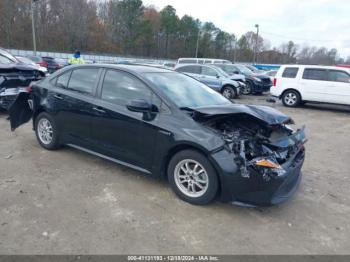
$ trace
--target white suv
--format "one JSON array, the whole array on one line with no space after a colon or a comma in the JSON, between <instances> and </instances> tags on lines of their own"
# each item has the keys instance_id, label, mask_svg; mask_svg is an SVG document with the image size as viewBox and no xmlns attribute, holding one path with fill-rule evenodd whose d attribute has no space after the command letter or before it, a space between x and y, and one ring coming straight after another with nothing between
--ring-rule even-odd
<instances>
[{"instance_id":1,"label":"white suv","mask_svg":"<svg viewBox=\"0 0 350 262\"><path fill-rule=\"evenodd\" d=\"M270 90L272 96L280 98L285 106L291 107L295 107L305 102L316 102L338 104L350 105L350 72L348 69L336 67L326 66L291 65L282 65L278 71L275 77L273 85Z\"/></svg>"}]
</instances>

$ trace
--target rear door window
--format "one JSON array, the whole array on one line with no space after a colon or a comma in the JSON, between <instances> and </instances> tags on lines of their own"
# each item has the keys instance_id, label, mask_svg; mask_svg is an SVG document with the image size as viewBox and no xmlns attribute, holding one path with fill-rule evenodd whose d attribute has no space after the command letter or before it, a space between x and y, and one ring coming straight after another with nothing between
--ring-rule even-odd
<instances>
[{"instance_id":1,"label":"rear door window","mask_svg":"<svg viewBox=\"0 0 350 262\"><path fill-rule=\"evenodd\" d=\"M217 75L217 73L214 69L204 66L202 68L202 75L209 76L211 76L216 77Z\"/></svg>"},{"instance_id":2,"label":"rear door window","mask_svg":"<svg viewBox=\"0 0 350 262\"><path fill-rule=\"evenodd\" d=\"M326 81L328 80L328 74L327 70L323 69L306 68L304 71L303 75L303 79L311 80Z\"/></svg>"},{"instance_id":3,"label":"rear door window","mask_svg":"<svg viewBox=\"0 0 350 262\"><path fill-rule=\"evenodd\" d=\"M68 89L81 93L86 94L92 95L97 82L99 71L99 69L95 68L86 68L82 69L79 69L73 70L68 84Z\"/></svg>"},{"instance_id":4,"label":"rear door window","mask_svg":"<svg viewBox=\"0 0 350 262\"><path fill-rule=\"evenodd\" d=\"M282 75L283 78L295 78L297 75L299 68L293 67L286 67Z\"/></svg>"},{"instance_id":5,"label":"rear door window","mask_svg":"<svg viewBox=\"0 0 350 262\"><path fill-rule=\"evenodd\" d=\"M343 71L337 70L330 70L329 73L329 81L337 82L350 83L350 75Z\"/></svg>"}]
</instances>

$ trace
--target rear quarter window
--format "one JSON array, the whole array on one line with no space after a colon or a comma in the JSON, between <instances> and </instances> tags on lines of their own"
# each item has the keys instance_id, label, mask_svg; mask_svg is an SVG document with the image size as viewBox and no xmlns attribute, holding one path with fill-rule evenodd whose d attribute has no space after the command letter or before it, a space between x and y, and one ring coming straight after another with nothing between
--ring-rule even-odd
<instances>
[{"instance_id":1,"label":"rear quarter window","mask_svg":"<svg viewBox=\"0 0 350 262\"><path fill-rule=\"evenodd\" d=\"M300 68L294 67L286 67L283 72L282 77L285 78L295 78L297 76L299 69Z\"/></svg>"},{"instance_id":2,"label":"rear quarter window","mask_svg":"<svg viewBox=\"0 0 350 262\"><path fill-rule=\"evenodd\" d=\"M71 74L71 71L64 73L56 78L56 81L53 81L56 83L55 86L61 88L67 88L68 86L69 79Z\"/></svg>"}]
</instances>

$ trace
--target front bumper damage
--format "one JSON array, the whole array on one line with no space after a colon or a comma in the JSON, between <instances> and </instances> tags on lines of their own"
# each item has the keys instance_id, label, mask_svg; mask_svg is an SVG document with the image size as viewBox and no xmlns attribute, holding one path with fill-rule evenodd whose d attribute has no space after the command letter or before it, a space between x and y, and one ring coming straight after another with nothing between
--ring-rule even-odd
<instances>
[{"instance_id":1,"label":"front bumper damage","mask_svg":"<svg viewBox=\"0 0 350 262\"><path fill-rule=\"evenodd\" d=\"M305 158L305 151L304 144L306 143L304 127L295 132L286 139L282 139L274 142L283 152L283 147L290 152L288 158L284 163L279 166L278 171L271 167L258 167L254 165L257 161L253 160L242 163L242 161L232 161L232 158L237 158L237 155L229 155L223 150L212 155L214 162L218 163L217 168L220 168L221 180L221 200L227 202L242 206L267 206L276 205L284 202L294 195L298 188L302 177L301 169ZM275 155L262 157L259 159L271 159L277 163ZM278 154L277 150L274 154Z\"/></svg>"},{"instance_id":2,"label":"front bumper damage","mask_svg":"<svg viewBox=\"0 0 350 262\"><path fill-rule=\"evenodd\" d=\"M266 92L270 91L270 89L272 85L272 83L266 83L254 81L253 83L254 85L254 92Z\"/></svg>"}]
</instances>

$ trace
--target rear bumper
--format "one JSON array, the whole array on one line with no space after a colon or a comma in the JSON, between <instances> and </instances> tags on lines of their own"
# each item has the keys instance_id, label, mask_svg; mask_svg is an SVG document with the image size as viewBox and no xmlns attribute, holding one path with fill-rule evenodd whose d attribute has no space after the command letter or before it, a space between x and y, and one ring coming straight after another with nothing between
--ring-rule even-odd
<instances>
[{"instance_id":1,"label":"rear bumper","mask_svg":"<svg viewBox=\"0 0 350 262\"><path fill-rule=\"evenodd\" d=\"M27 93L28 91L26 87L19 87L17 88L6 88L0 89L0 108L7 109L11 106L11 104L15 101L18 94L23 93Z\"/></svg>"}]
</instances>

